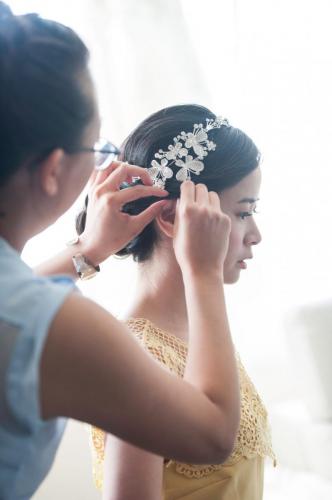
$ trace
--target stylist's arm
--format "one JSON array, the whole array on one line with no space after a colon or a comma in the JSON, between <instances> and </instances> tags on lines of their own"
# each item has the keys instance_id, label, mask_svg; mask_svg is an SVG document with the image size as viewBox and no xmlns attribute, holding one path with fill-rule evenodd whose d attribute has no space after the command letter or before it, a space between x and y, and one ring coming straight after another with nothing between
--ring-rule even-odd
<instances>
[{"instance_id":1,"label":"stylist's arm","mask_svg":"<svg viewBox=\"0 0 332 500\"><path fill-rule=\"evenodd\" d=\"M71 294L57 313L50 327L41 361L41 407L43 419L63 416L90 423L122 439L161 455L195 463L221 463L229 456L233 447L239 420L239 393L234 355L223 296L223 283L220 271L228 245L230 222L226 215L222 213L218 196L206 196L202 203L197 195L197 186L189 182L182 184L180 201L177 211L176 234L176 254L185 282L187 306L195 321L190 328L188 362L184 380L161 368L128 333L127 327L90 300L76 293ZM205 252L200 251L202 239L205 243Z\"/></svg>"},{"instance_id":2,"label":"stylist's arm","mask_svg":"<svg viewBox=\"0 0 332 500\"><path fill-rule=\"evenodd\" d=\"M111 255L120 250L149 224L161 210L165 202L161 200L154 203L137 216L130 216L122 211L122 207L127 203L141 198L154 196L160 198L167 196L168 192L152 185L152 181L146 169L118 161L114 161L107 169L94 172L91 181L89 193L89 203L87 208L85 229L74 245L70 245L61 252L35 268L36 273L42 275L67 274L76 280L78 276L71 258L76 254L82 254L96 267ZM142 183L129 189L119 189L123 182L131 183L133 178L141 178Z\"/></svg>"}]
</instances>

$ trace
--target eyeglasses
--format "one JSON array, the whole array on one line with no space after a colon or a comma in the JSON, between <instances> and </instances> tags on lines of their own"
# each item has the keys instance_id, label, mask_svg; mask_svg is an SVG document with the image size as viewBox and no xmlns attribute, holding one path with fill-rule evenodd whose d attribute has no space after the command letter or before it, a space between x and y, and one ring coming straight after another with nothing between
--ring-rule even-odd
<instances>
[{"instance_id":1,"label":"eyeglasses","mask_svg":"<svg viewBox=\"0 0 332 500\"><path fill-rule=\"evenodd\" d=\"M95 144L93 148L88 148L84 147L77 150L77 152L93 152L95 157L95 168L98 170L103 170L108 167L115 158L120 154L120 150L108 140L104 138L100 138Z\"/></svg>"}]
</instances>

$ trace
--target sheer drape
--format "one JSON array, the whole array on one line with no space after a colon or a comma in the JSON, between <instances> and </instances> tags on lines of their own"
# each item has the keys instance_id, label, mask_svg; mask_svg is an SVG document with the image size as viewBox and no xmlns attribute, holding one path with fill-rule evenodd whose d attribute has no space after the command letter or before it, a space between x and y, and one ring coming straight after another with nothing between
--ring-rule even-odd
<instances>
[{"instance_id":1,"label":"sheer drape","mask_svg":"<svg viewBox=\"0 0 332 500\"><path fill-rule=\"evenodd\" d=\"M94 6L98 3L98 8L93 10L94 21L92 30L88 30L91 37L92 60L100 97L100 107L105 128L119 142L142 119L159 108L179 102L208 102L209 96L189 35L180 1L146 0L134 1L104 0L100 2L90 2Z\"/></svg>"}]
</instances>

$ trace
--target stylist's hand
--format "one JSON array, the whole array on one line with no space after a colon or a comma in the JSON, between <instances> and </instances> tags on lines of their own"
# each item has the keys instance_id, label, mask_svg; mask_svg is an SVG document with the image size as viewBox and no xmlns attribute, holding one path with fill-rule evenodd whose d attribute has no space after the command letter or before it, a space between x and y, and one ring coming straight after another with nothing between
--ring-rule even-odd
<instances>
[{"instance_id":1,"label":"stylist's hand","mask_svg":"<svg viewBox=\"0 0 332 500\"><path fill-rule=\"evenodd\" d=\"M174 230L174 236L173 241L176 258L181 268L182 272L190 272L199 273L204 275L212 272L221 273L223 264L228 250L231 222L228 216L222 212L220 204L220 199L217 193L212 191L208 191L206 186L202 184L195 185L192 181L186 181L181 184L181 196L177 203Z\"/></svg>"},{"instance_id":2,"label":"stylist's hand","mask_svg":"<svg viewBox=\"0 0 332 500\"><path fill-rule=\"evenodd\" d=\"M95 265L99 264L111 255L117 252L142 231L145 226L153 220L167 201L157 201L137 216L131 216L121 211L122 207L129 202L143 197L156 196L161 198L167 196L168 192L159 188L152 186L152 181L147 171L143 168L114 160L109 168L95 173L92 178L90 187L86 221L84 232L80 236L80 242L84 252ZM144 184L120 190L120 185L124 182L132 183L132 177L139 177Z\"/></svg>"}]
</instances>

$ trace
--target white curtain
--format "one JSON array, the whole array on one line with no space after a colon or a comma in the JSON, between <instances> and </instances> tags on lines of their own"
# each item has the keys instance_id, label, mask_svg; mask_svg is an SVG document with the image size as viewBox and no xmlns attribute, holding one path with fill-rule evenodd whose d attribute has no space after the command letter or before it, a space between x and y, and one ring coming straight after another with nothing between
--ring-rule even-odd
<instances>
[{"instance_id":1,"label":"white curtain","mask_svg":"<svg viewBox=\"0 0 332 500\"><path fill-rule=\"evenodd\" d=\"M103 119L104 127L119 143L128 132L149 114L163 107L179 102L207 102L209 98L208 91L201 73L195 52L191 43L181 4L178 0L142 0L138 1L132 0L105 0L98 2L90 2L93 6L93 25L90 21L89 38L91 35L92 61L100 97L100 107Z\"/></svg>"}]
</instances>

